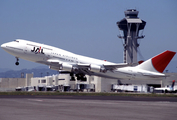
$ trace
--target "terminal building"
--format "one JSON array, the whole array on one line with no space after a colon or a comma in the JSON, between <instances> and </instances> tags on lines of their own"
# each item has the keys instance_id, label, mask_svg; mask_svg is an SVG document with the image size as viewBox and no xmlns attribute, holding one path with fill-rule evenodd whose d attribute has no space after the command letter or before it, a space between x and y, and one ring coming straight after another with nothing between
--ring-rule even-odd
<instances>
[{"instance_id":1,"label":"terminal building","mask_svg":"<svg viewBox=\"0 0 177 120\"><path fill-rule=\"evenodd\" d=\"M32 90L43 91L51 91L55 90L62 91L75 91L96 92L109 92L114 91L115 86L118 85L129 85L134 86L134 91L136 91L139 85L142 89L138 91L141 92L150 92L149 87L162 87L166 85L170 85L172 81L176 79L177 77L177 73L166 73L168 77L167 77L162 80L123 80L111 79L102 77L92 76L87 76L86 75L87 79L86 81L82 81L75 79L74 82L71 78L70 74L60 74L51 76L39 77L35 77L34 79L33 74L26 74L26 78L0 78L0 91L6 91L21 90L28 91ZM124 63L128 63L133 64L138 63L137 54L139 45L138 40L144 38L144 36L143 35L139 35L140 33L144 28L146 24L147 23L139 18L138 17L138 11L134 9L129 9L123 13L125 13L125 18L117 22L118 29L124 34L120 34L118 37L124 40L123 46L124 48ZM145 91L144 89L145 87L146 89Z\"/></svg>"},{"instance_id":2,"label":"terminal building","mask_svg":"<svg viewBox=\"0 0 177 120\"><path fill-rule=\"evenodd\" d=\"M72 91L91 92L110 92L114 91L114 86L117 85L128 85L139 86L141 87L146 86L147 89L145 90L141 90L138 92L150 92L149 87L153 86L154 87L162 87L167 85L171 85L172 81L176 79L177 77L177 73L166 73L168 77L162 80L122 80L112 79L94 76L85 76L87 77L87 81L72 81L70 75L68 74L62 74L50 76L40 77L33 77L33 74L26 74L26 78L0 78L0 91L14 91L19 89L21 91L30 91L29 88L33 87L32 90L41 91L62 91L60 92L68 91Z\"/></svg>"}]
</instances>

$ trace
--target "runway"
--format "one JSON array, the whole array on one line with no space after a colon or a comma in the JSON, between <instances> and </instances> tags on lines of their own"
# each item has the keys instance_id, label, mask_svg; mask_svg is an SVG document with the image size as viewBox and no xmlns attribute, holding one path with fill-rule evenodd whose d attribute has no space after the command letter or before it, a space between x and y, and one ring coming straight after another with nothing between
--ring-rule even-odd
<instances>
[{"instance_id":1,"label":"runway","mask_svg":"<svg viewBox=\"0 0 177 120\"><path fill-rule=\"evenodd\" d=\"M163 98L157 97L159 98L151 97L143 97L109 96L0 96L0 120L39 120L57 120L55 119L62 120L118 120L116 119L125 120L150 120L148 119L155 120L165 120L167 119L176 120L177 116L176 112L177 108L177 102L176 97L172 98L168 97L168 98L163 97Z\"/></svg>"}]
</instances>

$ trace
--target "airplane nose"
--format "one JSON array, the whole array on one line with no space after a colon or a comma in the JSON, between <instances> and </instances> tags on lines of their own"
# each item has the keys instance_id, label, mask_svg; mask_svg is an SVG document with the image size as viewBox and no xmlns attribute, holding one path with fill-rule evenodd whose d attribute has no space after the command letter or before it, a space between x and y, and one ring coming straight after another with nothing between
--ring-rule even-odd
<instances>
[{"instance_id":1,"label":"airplane nose","mask_svg":"<svg viewBox=\"0 0 177 120\"><path fill-rule=\"evenodd\" d=\"M1 47L1 48L5 48L6 46L6 44L2 44Z\"/></svg>"}]
</instances>

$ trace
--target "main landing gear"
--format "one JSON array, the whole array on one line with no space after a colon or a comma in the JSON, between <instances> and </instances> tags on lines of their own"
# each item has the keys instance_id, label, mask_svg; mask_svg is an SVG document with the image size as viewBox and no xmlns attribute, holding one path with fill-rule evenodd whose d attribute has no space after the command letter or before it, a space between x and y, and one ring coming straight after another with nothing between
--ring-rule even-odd
<instances>
[{"instance_id":1,"label":"main landing gear","mask_svg":"<svg viewBox=\"0 0 177 120\"><path fill-rule=\"evenodd\" d=\"M19 59L16 57L16 61L17 60L15 64L16 65L18 66L19 65L19 61L18 63Z\"/></svg>"},{"instance_id":2,"label":"main landing gear","mask_svg":"<svg viewBox=\"0 0 177 120\"><path fill-rule=\"evenodd\" d=\"M77 80L83 81L87 81L87 79L85 75L83 74L77 74L73 75L75 74L71 72L70 74L71 78L70 80L73 81L75 81L75 75L77 78Z\"/></svg>"}]
</instances>

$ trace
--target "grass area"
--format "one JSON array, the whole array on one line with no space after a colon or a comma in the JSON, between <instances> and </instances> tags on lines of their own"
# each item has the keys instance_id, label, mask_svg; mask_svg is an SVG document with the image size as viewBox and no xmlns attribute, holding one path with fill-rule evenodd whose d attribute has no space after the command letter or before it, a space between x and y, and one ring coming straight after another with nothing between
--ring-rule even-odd
<instances>
[{"instance_id":1,"label":"grass area","mask_svg":"<svg viewBox=\"0 0 177 120\"><path fill-rule=\"evenodd\" d=\"M140 96L144 97L142 96L147 97L177 97L177 94L173 94L167 93L169 94L164 94L148 93L91 93L75 92L0 92L0 96L3 95L36 95L34 96L42 95L57 96L137 96L142 97Z\"/></svg>"}]
</instances>

